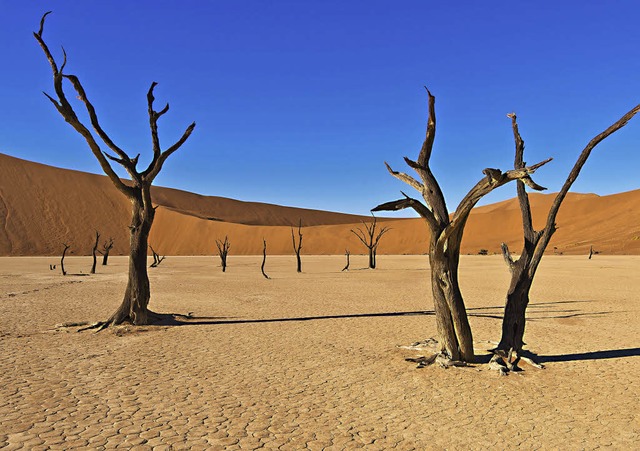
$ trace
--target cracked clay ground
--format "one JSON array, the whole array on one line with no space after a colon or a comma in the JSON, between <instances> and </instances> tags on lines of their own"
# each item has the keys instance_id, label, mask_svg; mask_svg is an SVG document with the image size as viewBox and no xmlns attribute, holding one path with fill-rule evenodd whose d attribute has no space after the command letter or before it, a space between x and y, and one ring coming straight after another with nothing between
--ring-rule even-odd
<instances>
[{"instance_id":1,"label":"cracked clay ground","mask_svg":"<svg viewBox=\"0 0 640 451\"><path fill-rule=\"evenodd\" d=\"M635 450L640 444L640 257L599 256L590 261L586 257L546 256L534 285L525 340L547 368L541 371L524 365L525 372L502 377L484 367L443 369L433 366L421 369L403 359L420 353L396 347L436 336L425 256L379 256L379 270L363 270L365 258L353 255L350 272L341 272L343 257L303 257L303 274L295 273L295 257L268 257L266 269L272 280L260 276L260 257L229 257L228 273L220 273L219 261L211 257L168 257L159 267L150 270L152 293L151 308L158 312L193 313L193 325L111 329L99 333L51 330L56 323L105 319L118 305L126 282L126 258L115 257L94 276L62 275L48 269L57 258L0 258L0 449L101 449L119 447L130 449L414 449L592 449L600 447ZM477 354L484 353L499 336L501 307L509 275L500 257L464 256L459 277L469 310ZM67 258L68 273L89 272L91 257Z\"/></svg>"}]
</instances>

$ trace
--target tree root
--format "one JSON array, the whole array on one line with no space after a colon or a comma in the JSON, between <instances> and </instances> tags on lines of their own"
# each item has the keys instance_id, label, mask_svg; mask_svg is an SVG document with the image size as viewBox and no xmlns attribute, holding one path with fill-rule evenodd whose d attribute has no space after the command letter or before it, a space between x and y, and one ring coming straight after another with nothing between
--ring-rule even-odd
<instances>
[{"instance_id":1,"label":"tree root","mask_svg":"<svg viewBox=\"0 0 640 451\"><path fill-rule=\"evenodd\" d=\"M501 376L506 375L510 372L513 372L517 374L523 370L517 365L521 360L536 368L540 369L544 369L544 365L537 363L532 357L531 353L521 350L519 355L512 347L509 352L499 349L492 350L493 355L489 363L489 369L491 370L498 371Z\"/></svg>"},{"instance_id":2,"label":"tree root","mask_svg":"<svg viewBox=\"0 0 640 451\"><path fill-rule=\"evenodd\" d=\"M423 356L419 356L415 358L406 358L405 361L409 361L411 362L418 363L417 368L423 368L432 364L436 363L442 368L446 369L452 367L466 367L471 366L467 363L462 361L453 360L448 356L442 353L437 353L427 357Z\"/></svg>"}]
</instances>

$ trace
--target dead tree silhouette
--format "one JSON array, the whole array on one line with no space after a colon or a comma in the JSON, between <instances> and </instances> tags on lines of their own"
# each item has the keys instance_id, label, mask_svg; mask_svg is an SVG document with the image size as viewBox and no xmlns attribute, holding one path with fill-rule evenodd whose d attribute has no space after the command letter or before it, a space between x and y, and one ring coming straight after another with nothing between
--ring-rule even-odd
<instances>
[{"instance_id":1,"label":"dead tree silhouette","mask_svg":"<svg viewBox=\"0 0 640 451\"><path fill-rule=\"evenodd\" d=\"M227 262L227 258L230 247L230 242L229 244L228 236L225 236L224 241L216 240L215 242L218 249L222 267L222 272L226 272Z\"/></svg>"},{"instance_id":2,"label":"dead tree silhouette","mask_svg":"<svg viewBox=\"0 0 640 451\"><path fill-rule=\"evenodd\" d=\"M626 125L640 109L640 104L624 114L620 119L590 141L580 154L561 189L557 194L549 211L544 229L538 231L534 230L529 199L523 181L517 180L517 195L521 212L523 226L524 244L519 257L515 261L506 244L502 243L503 255L511 273L511 281L506 298L501 340L494 351L497 357L502 357L509 370L522 351L526 319L526 310L529 303L529 294L538 267L545 251L556 229L556 216L569 190L595 147L606 138ZM519 133L516 114L512 113L508 115L511 119L516 151L514 165L515 171L525 167L524 156L524 142ZM592 246L589 257L590 259L593 252Z\"/></svg>"},{"instance_id":3,"label":"dead tree silhouette","mask_svg":"<svg viewBox=\"0 0 640 451\"><path fill-rule=\"evenodd\" d=\"M377 263L376 259L377 255L377 250L381 237L391 229L388 227L383 227L376 231L377 225L377 218L372 214L373 219L371 223L362 222L365 229L364 231L360 227L349 230L367 247L369 255L369 269L375 269Z\"/></svg>"},{"instance_id":4,"label":"dead tree silhouette","mask_svg":"<svg viewBox=\"0 0 640 451\"><path fill-rule=\"evenodd\" d=\"M108 265L107 264L110 251L113 247L114 243L114 239L112 237L108 239L110 240L104 242L102 248L102 250L98 250L99 253L103 255L102 264L104 266Z\"/></svg>"},{"instance_id":5,"label":"dead tree silhouette","mask_svg":"<svg viewBox=\"0 0 640 451\"><path fill-rule=\"evenodd\" d=\"M95 274L97 262L97 257L96 255L100 236L98 231L96 231L96 236L94 244L92 250L93 263L90 272L90 274Z\"/></svg>"},{"instance_id":6,"label":"dead tree silhouette","mask_svg":"<svg viewBox=\"0 0 640 451\"><path fill-rule=\"evenodd\" d=\"M263 237L263 258L261 268L262 275L267 279L271 279L270 278L265 272L265 268L267 253L267 243L265 239Z\"/></svg>"},{"instance_id":7,"label":"dead tree silhouette","mask_svg":"<svg viewBox=\"0 0 640 451\"><path fill-rule=\"evenodd\" d=\"M64 267L64 259L67 251L70 247L70 245L63 243L64 248L63 251L60 262L62 274L65 275L67 274Z\"/></svg>"},{"instance_id":8,"label":"dead tree silhouette","mask_svg":"<svg viewBox=\"0 0 640 451\"><path fill-rule=\"evenodd\" d=\"M151 263L150 267L154 268L160 265L160 263L165 259L165 255L161 257L150 245L149 247L152 253L153 260L155 260Z\"/></svg>"},{"instance_id":9,"label":"dead tree silhouette","mask_svg":"<svg viewBox=\"0 0 640 451\"><path fill-rule=\"evenodd\" d=\"M429 250L432 288L438 334L440 338L441 352L448 358L454 361L460 360L468 362L474 361L473 339L463 298L459 288L458 275L460 248L465 224L472 209L482 197L497 188L513 180L521 179L535 189L539 190L544 189L533 182L529 175L552 159L549 159L535 165L505 172L491 168L484 169L485 176L472 188L462 200L453 215L449 215L444 196L438 183L429 166L436 131L435 98L427 89L429 107L426 136L416 162L406 157L405 162L420 176L421 182L407 174L395 171L385 162L390 174L414 188L423 196L425 203L410 197L403 193L404 198L377 206L371 211L397 210L412 208L425 220L431 232Z\"/></svg>"},{"instance_id":10,"label":"dead tree silhouette","mask_svg":"<svg viewBox=\"0 0 640 451\"><path fill-rule=\"evenodd\" d=\"M301 232L302 221L300 218L298 228L298 238L297 243L294 233L293 227L291 227L292 242L294 251L296 255L297 261L297 272L300 273L302 272L301 258L300 253L302 248L302 244L303 236Z\"/></svg>"},{"instance_id":11,"label":"dead tree silhouette","mask_svg":"<svg viewBox=\"0 0 640 451\"><path fill-rule=\"evenodd\" d=\"M130 227L130 241L128 282L122 302L115 312L105 321L96 323L90 327L101 329L108 326L129 322L135 325L151 324L157 316L148 309L150 289L146 263L147 257L148 236L155 216L155 209L152 204L151 187L154 180L161 171L166 160L186 142L195 127L195 123L189 125L178 140L166 150L161 150L157 124L160 117L169 111L169 104L157 112L153 107L156 82L152 82L147 94L148 114L152 141L153 157L147 168L143 170L137 169L139 154L132 158L124 150L117 146L101 126L95 109L78 77L64 72L67 61L67 55L63 48L63 63L59 66L42 37L47 13L43 14L38 32L34 32L34 36L44 53L53 73L53 82L56 98L44 93L60 114L85 140L103 170L117 189L132 202L132 217ZM64 82L70 83L77 97L84 106L89 117L92 128L111 153L103 150L90 130L81 122L68 99L64 89ZM131 179L130 183L123 182L113 168L109 160L116 162L124 168Z\"/></svg>"}]
</instances>

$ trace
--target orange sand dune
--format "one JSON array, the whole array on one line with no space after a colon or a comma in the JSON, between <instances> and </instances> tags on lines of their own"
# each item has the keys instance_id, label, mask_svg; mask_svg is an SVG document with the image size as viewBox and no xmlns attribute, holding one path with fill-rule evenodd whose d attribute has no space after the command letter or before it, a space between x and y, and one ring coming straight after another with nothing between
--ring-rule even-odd
<instances>
[{"instance_id":1,"label":"orange sand dune","mask_svg":"<svg viewBox=\"0 0 640 451\"><path fill-rule=\"evenodd\" d=\"M114 188L107 177L42 165L0 154L0 255L55 255L60 253L62 242L70 243L76 255L90 254L95 229L104 237L115 238L114 254L127 252L128 240L127 226L130 214L129 202ZM262 238L266 239L269 254L292 254L290 225L302 220L304 228L303 254L341 254L348 248L353 254L362 253L366 250L350 232L365 217L359 216L210 197L167 188L155 187L153 198L159 206L149 241L159 253L170 255L205 255L214 253L216 239L228 235L232 244L231 253L239 256L262 253ZM592 194L568 194L558 217L558 229L548 251L571 254L586 253L592 244L597 251L609 254L640 254L640 190L602 197ZM515 253L522 243L519 206L514 198L503 202L476 208L469 219L462 247L462 253L477 253L481 248L497 253L501 242L507 242ZM421 254L427 251L428 231L421 218L409 219L384 219L384 225L393 229L381 240L380 254ZM531 200L535 226L540 229L543 225L554 195L531 194Z\"/></svg>"}]
</instances>

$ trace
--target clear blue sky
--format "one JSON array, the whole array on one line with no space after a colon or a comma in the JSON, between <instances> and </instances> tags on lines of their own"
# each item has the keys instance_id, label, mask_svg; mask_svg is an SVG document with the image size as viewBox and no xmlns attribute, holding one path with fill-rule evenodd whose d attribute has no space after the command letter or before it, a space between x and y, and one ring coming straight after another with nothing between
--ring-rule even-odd
<instances>
[{"instance_id":1,"label":"clear blue sky","mask_svg":"<svg viewBox=\"0 0 640 451\"><path fill-rule=\"evenodd\" d=\"M411 189L387 174L383 160L404 171L402 156L416 157L424 136L427 85L436 97L438 127L432 167L443 188L451 211L487 166L509 170L513 163L513 141L506 113L516 111L527 147L525 158L530 164L552 155L556 160L542 169L535 180L557 192L585 143L640 101L640 3L636 1L439 2L431 1L120 1L0 1L0 152L52 165L99 173L99 166L81 138L65 123L41 92L53 92L50 68L32 35L43 12L53 10L45 29L45 39L57 55L62 44L70 57L66 71L80 76L105 128L122 148L149 157L150 145L145 95L151 82L157 80L156 96L158 109L168 101L172 110L160 120L161 139L165 146L177 138L192 120L198 124L190 140L169 159L156 184L212 195L295 206L365 214L376 205L399 197L399 191ZM597 148L572 191L605 194L640 188L640 179L630 167L640 167L640 117ZM506 185L486 199L487 203L515 196L515 185Z\"/></svg>"}]
</instances>

